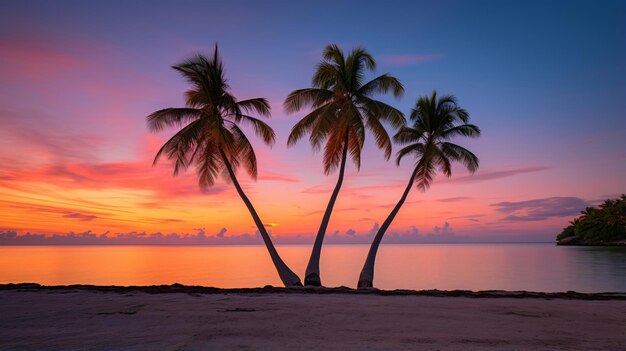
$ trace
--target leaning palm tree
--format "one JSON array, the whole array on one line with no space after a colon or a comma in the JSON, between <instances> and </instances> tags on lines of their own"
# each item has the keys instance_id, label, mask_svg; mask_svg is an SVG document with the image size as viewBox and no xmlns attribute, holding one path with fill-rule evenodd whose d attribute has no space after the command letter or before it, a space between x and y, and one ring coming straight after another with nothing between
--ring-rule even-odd
<instances>
[{"instance_id":1,"label":"leaning palm tree","mask_svg":"<svg viewBox=\"0 0 626 351\"><path fill-rule=\"evenodd\" d=\"M438 99L435 90L430 97L426 96L419 98L410 116L411 127L402 127L394 137L395 141L402 144L409 144L398 151L396 160L398 165L404 156L411 155L416 158L416 164L406 188L399 201L379 229L375 236L359 278L358 288L372 287L373 283L375 259L379 245L385 233L405 201L414 183L420 191L425 191L430 185L437 171L441 171L450 178L452 171L451 167L452 161L461 162L472 174L479 168L479 160L473 153L466 149L448 141L454 136L476 137L480 136L480 129L472 124L468 124L469 116L467 112L458 106L456 99L452 96L444 96Z\"/></svg>"},{"instance_id":2,"label":"leaning palm tree","mask_svg":"<svg viewBox=\"0 0 626 351\"><path fill-rule=\"evenodd\" d=\"M194 56L180 64L173 66L191 84L191 89L185 92L186 108L168 108L157 111L147 117L147 124L151 131L158 132L167 127L182 128L164 144L154 158L155 165L162 155L174 161L174 176L191 165L196 167L200 188L212 187L220 174L228 181L232 182L249 211L267 248L280 277L285 286L301 285L300 280L287 266L279 256L259 216L238 182L236 174L240 164L254 180L257 176L257 163L255 153L250 142L238 125L248 123L265 144L272 145L275 139L274 131L266 123L249 115L254 112L265 117L270 117L270 106L266 99L260 98L239 101L230 93L230 89L224 74L224 68L216 45L213 57L209 58L201 55Z\"/></svg>"},{"instance_id":3,"label":"leaning palm tree","mask_svg":"<svg viewBox=\"0 0 626 351\"><path fill-rule=\"evenodd\" d=\"M391 156L391 141L381 121L389 122L395 129L405 125L405 118L401 112L383 102L372 99L372 95L391 91L395 97L400 97L405 90L399 80L387 74L381 75L368 82L364 83L365 70L374 71L376 64L371 55L363 48L355 48L346 58L340 48L335 44L326 46L323 52L323 59L318 65L312 80L313 87L294 91L289 94L284 104L285 110L289 113L294 113L307 106L311 107L312 111L304 117L293 127L288 139L288 146L292 146L307 134L314 150L319 150L324 143L324 154L323 165L326 176L339 167L339 176L319 228L305 274L305 285L321 286L319 265L322 243L334 205L343 181L346 161L349 155L359 169L366 128L374 135L378 147L384 150L386 159Z\"/></svg>"}]
</instances>

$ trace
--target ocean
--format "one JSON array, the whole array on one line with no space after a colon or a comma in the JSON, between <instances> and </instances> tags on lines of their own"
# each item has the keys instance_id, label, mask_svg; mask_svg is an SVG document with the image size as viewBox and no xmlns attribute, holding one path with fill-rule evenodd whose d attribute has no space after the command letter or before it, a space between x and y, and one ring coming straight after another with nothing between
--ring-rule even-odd
<instances>
[{"instance_id":1,"label":"ocean","mask_svg":"<svg viewBox=\"0 0 626 351\"><path fill-rule=\"evenodd\" d=\"M557 292L571 290L581 292L626 292L626 249L613 247L566 247L543 243L524 244L435 244L381 245L377 258L374 285L382 289L496 290ZM282 286L264 246L0 246L0 283L32 282L49 285L87 284L102 285L154 285L175 283L230 288L239 287ZM326 245L323 249L320 269L323 284L330 287L339 286L355 287L369 245ZM277 247L282 257L297 274L302 275L311 249L310 245L285 245Z\"/></svg>"}]
</instances>

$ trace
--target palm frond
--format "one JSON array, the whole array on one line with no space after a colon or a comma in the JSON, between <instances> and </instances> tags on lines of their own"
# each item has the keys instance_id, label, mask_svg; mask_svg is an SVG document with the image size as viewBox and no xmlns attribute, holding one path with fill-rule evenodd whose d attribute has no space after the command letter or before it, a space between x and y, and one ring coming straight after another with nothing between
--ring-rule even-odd
<instances>
[{"instance_id":1,"label":"palm frond","mask_svg":"<svg viewBox=\"0 0 626 351\"><path fill-rule=\"evenodd\" d=\"M392 146L391 141L387 132L378 119L368 115L367 122L367 126L374 136L377 146L384 151L384 156L387 161L391 156L392 150Z\"/></svg>"},{"instance_id":2,"label":"palm frond","mask_svg":"<svg viewBox=\"0 0 626 351\"><path fill-rule=\"evenodd\" d=\"M404 93L404 87L400 81L396 78L388 74L384 74L377 77L363 85L358 89L358 95L369 96L373 94L387 94L391 90L395 98L400 98Z\"/></svg>"},{"instance_id":3,"label":"palm frond","mask_svg":"<svg viewBox=\"0 0 626 351\"><path fill-rule=\"evenodd\" d=\"M376 69L376 62L366 49L362 47L358 47L353 49L350 55L355 61L359 62L364 65L368 70L373 71ZM362 71L362 67L358 67L361 71Z\"/></svg>"},{"instance_id":4,"label":"palm frond","mask_svg":"<svg viewBox=\"0 0 626 351\"><path fill-rule=\"evenodd\" d=\"M447 177L451 177L452 173L452 167L450 158L441 150L437 148L434 151L435 155L434 160L438 165L443 174Z\"/></svg>"},{"instance_id":5,"label":"palm frond","mask_svg":"<svg viewBox=\"0 0 626 351\"><path fill-rule=\"evenodd\" d=\"M233 125L231 129L235 138L235 142L237 145L238 154L236 159L240 161L243 165L250 177L255 180L257 179L257 161L255 153L253 148L250 142L245 135L237 125Z\"/></svg>"},{"instance_id":6,"label":"palm frond","mask_svg":"<svg viewBox=\"0 0 626 351\"><path fill-rule=\"evenodd\" d=\"M482 131L476 126L472 124L464 124L458 125L453 127L446 130L442 133L442 137L446 138L450 138L454 136L461 136L475 138L479 137Z\"/></svg>"},{"instance_id":7,"label":"palm frond","mask_svg":"<svg viewBox=\"0 0 626 351\"><path fill-rule=\"evenodd\" d=\"M369 114L390 124L393 128L398 129L406 125L406 120L403 113L391 106L383 102L366 97L359 97L359 102L361 102Z\"/></svg>"},{"instance_id":8,"label":"palm frond","mask_svg":"<svg viewBox=\"0 0 626 351\"><path fill-rule=\"evenodd\" d=\"M325 60L330 61L335 63L339 63L343 64L345 61L344 55L341 49L335 44L330 44L325 47L325 48L322 53Z\"/></svg>"},{"instance_id":9,"label":"palm frond","mask_svg":"<svg viewBox=\"0 0 626 351\"><path fill-rule=\"evenodd\" d=\"M324 109L324 113L319 116L312 127L309 138L311 144L314 150L319 150L323 141L328 140L331 130L336 133L340 128L342 133L345 130L338 127L340 123L343 129L347 127L347 121L344 119L338 119L337 112L338 110L334 104L330 104Z\"/></svg>"},{"instance_id":10,"label":"palm frond","mask_svg":"<svg viewBox=\"0 0 626 351\"><path fill-rule=\"evenodd\" d=\"M401 159L406 156L410 154L415 154L415 158L418 158L422 156L424 151L424 145L420 143L415 143L406 146L400 149L396 154L396 164L400 166Z\"/></svg>"},{"instance_id":11,"label":"palm frond","mask_svg":"<svg viewBox=\"0 0 626 351\"><path fill-rule=\"evenodd\" d=\"M153 166L157 164L162 155L165 153L167 158L174 161L174 176L178 175L180 171L186 169L189 165L191 156L190 153L195 154L197 148L200 147L198 141L202 139L202 130L208 122L208 120L199 119L191 123L182 129L169 139L158 151L153 161Z\"/></svg>"},{"instance_id":12,"label":"palm frond","mask_svg":"<svg viewBox=\"0 0 626 351\"><path fill-rule=\"evenodd\" d=\"M455 144L447 142L443 142L441 145L441 149L444 155L462 163L471 173L475 173L479 167L479 160L477 156L470 151L465 148Z\"/></svg>"},{"instance_id":13,"label":"palm frond","mask_svg":"<svg viewBox=\"0 0 626 351\"><path fill-rule=\"evenodd\" d=\"M415 128L407 127L406 126L400 128L393 138L395 142L402 144L414 143L420 140L424 134L424 130L419 130Z\"/></svg>"},{"instance_id":14,"label":"palm frond","mask_svg":"<svg viewBox=\"0 0 626 351\"><path fill-rule=\"evenodd\" d=\"M294 113L307 106L310 106L316 108L329 102L332 98L334 94L332 91L314 88L308 88L304 89L293 90L288 96L283 104L284 110L288 113Z\"/></svg>"},{"instance_id":15,"label":"palm frond","mask_svg":"<svg viewBox=\"0 0 626 351\"><path fill-rule=\"evenodd\" d=\"M269 102L264 98L253 98L255 99L242 100L237 102L236 105L243 111L247 113L256 113L262 116L267 117L271 116L271 108Z\"/></svg>"},{"instance_id":16,"label":"palm frond","mask_svg":"<svg viewBox=\"0 0 626 351\"><path fill-rule=\"evenodd\" d=\"M154 132L158 132L168 127L175 127L180 128L198 119L201 114L200 110L193 108L167 108L154 112L146 117L147 124L150 131Z\"/></svg>"},{"instance_id":17,"label":"palm frond","mask_svg":"<svg viewBox=\"0 0 626 351\"><path fill-rule=\"evenodd\" d=\"M250 124L253 128L256 135L262 139L265 144L272 146L275 141L275 133L273 129L267 124L263 121L254 117L247 115L242 114L240 117L240 121L244 124Z\"/></svg>"},{"instance_id":18,"label":"palm frond","mask_svg":"<svg viewBox=\"0 0 626 351\"><path fill-rule=\"evenodd\" d=\"M425 150L426 157L422 157L416 166L418 170L416 176L416 187L421 191L426 191L430 186L433 180L436 173L436 168L432 158L428 157L428 150Z\"/></svg>"},{"instance_id":19,"label":"palm frond","mask_svg":"<svg viewBox=\"0 0 626 351\"><path fill-rule=\"evenodd\" d=\"M311 81L314 88L315 87L324 90L334 90L338 84L341 86L343 78L341 70L337 64L332 63L323 61L318 64L315 71Z\"/></svg>"},{"instance_id":20,"label":"palm frond","mask_svg":"<svg viewBox=\"0 0 626 351\"><path fill-rule=\"evenodd\" d=\"M323 114L328 113L328 109L332 109L332 105L324 105L312 111L293 126L291 131L288 137L287 146L293 146L299 140L307 133L311 133L318 120Z\"/></svg>"},{"instance_id":21,"label":"palm frond","mask_svg":"<svg viewBox=\"0 0 626 351\"><path fill-rule=\"evenodd\" d=\"M340 165L344 149L348 147L347 142L347 137L346 137L348 130L344 127L342 128L338 128L328 135L326 143L324 147L324 152L323 163L324 173L327 175L333 172Z\"/></svg>"}]
</instances>

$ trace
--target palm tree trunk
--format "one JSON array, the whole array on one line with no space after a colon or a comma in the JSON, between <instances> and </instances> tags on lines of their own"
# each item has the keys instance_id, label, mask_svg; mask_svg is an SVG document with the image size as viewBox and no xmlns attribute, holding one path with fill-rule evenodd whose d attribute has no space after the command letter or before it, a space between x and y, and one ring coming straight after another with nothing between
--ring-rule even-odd
<instances>
[{"instance_id":1,"label":"palm tree trunk","mask_svg":"<svg viewBox=\"0 0 626 351\"><path fill-rule=\"evenodd\" d=\"M349 130L347 128L344 143L344 148L342 156L338 179L328 204L318 231L315 240L311 254L305 273L305 285L316 286L321 286L321 282L319 269L319 265L322 245L323 241L334 205L343 182L344 177L348 146L349 134Z\"/></svg>"},{"instance_id":2,"label":"palm tree trunk","mask_svg":"<svg viewBox=\"0 0 626 351\"><path fill-rule=\"evenodd\" d=\"M399 211L406 199L413 185L419 166L416 166L402 196L385 221L379 229L373 241L367 256L366 260L359 277L358 288L364 288L373 287L374 269L376 254L381 241L386 231Z\"/></svg>"},{"instance_id":3,"label":"palm tree trunk","mask_svg":"<svg viewBox=\"0 0 626 351\"><path fill-rule=\"evenodd\" d=\"M231 179L239 195L242 199L249 211L259 231L282 282L286 287L293 286L302 286L300 279L284 262L280 257L273 244L269 235L266 230L264 225L250 201L243 191L238 181L230 163L224 152L220 150L223 161L227 169Z\"/></svg>"}]
</instances>

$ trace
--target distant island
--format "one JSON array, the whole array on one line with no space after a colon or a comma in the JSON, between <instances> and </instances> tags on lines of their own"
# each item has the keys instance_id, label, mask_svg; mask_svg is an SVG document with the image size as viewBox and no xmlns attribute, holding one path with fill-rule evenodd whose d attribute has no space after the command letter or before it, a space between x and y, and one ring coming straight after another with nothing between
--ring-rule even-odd
<instances>
[{"instance_id":1,"label":"distant island","mask_svg":"<svg viewBox=\"0 0 626 351\"><path fill-rule=\"evenodd\" d=\"M557 245L578 245L601 246L626 246L626 195L622 194L618 199L610 199L605 201L597 207L589 207L582 211L580 216L572 221L557 237Z\"/></svg>"}]
</instances>

